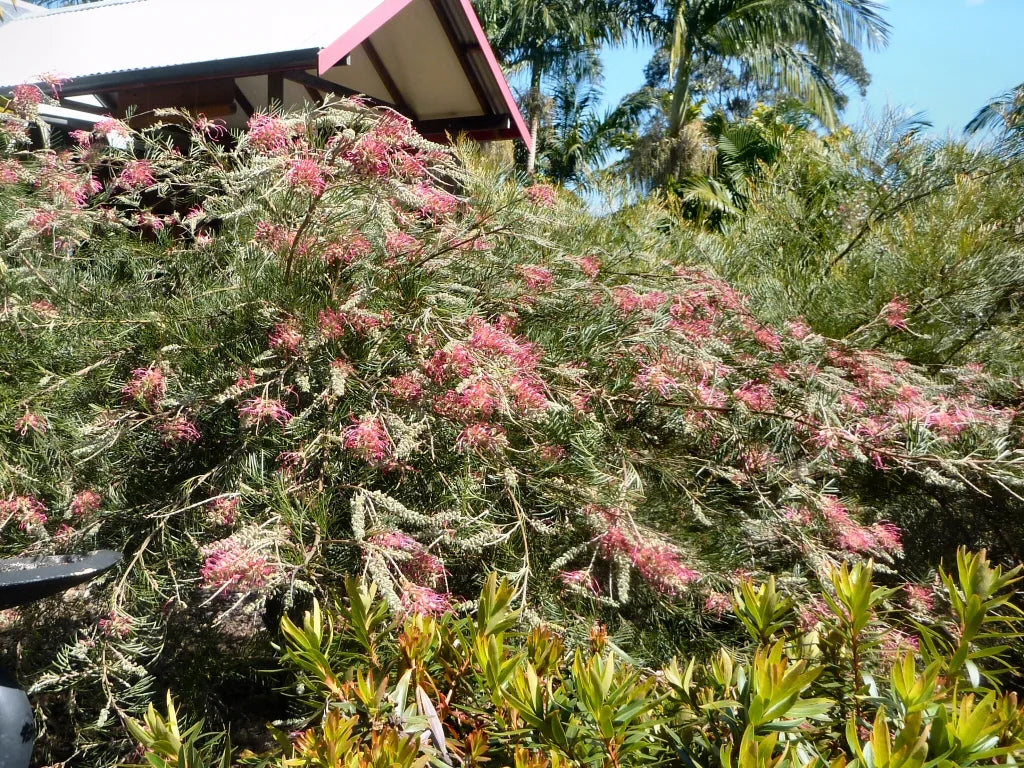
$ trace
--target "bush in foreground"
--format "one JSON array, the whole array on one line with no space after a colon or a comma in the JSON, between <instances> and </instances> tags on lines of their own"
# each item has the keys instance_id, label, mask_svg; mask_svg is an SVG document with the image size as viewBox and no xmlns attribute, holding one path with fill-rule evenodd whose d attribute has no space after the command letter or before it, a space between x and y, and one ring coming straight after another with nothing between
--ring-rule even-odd
<instances>
[{"instance_id":1,"label":"bush in foreground","mask_svg":"<svg viewBox=\"0 0 1024 768\"><path fill-rule=\"evenodd\" d=\"M283 662L297 678L289 686L306 711L300 719L274 731L278 746L263 754L232 755L222 736L201 734L202 726L182 727L169 696L166 717L151 707L143 722L130 725L150 767L169 768L240 765L315 767L481 765L545 768L549 766L619 767L653 765L758 768L849 765L878 768L1012 764L1024 754L1024 713L1015 694L1002 691L1006 643L1016 641L1023 616L1007 603L1020 572L993 568L984 556L959 552L955 572L941 573L942 623L923 625L910 614L886 609L895 591L875 585L870 562L836 569L814 615L800 616L773 583L742 582L729 609L746 627L748 646L740 651L722 649L706 663L693 660L654 671L637 666L596 627L587 647L566 650L560 634L542 623L528 630L513 605L516 590L492 576L484 584L475 612L465 615L393 614L372 586L349 581L347 601L326 617L316 605L300 627L285 618Z\"/></svg>"},{"instance_id":2,"label":"bush in foreground","mask_svg":"<svg viewBox=\"0 0 1024 768\"><path fill-rule=\"evenodd\" d=\"M1022 482L1020 439L1008 385L972 368L933 377L897 358L815 335L798 318L780 327L760 323L740 294L706 270L679 262L681 248L657 207L638 207L604 221L548 187L521 188L471 156L426 143L399 117L342 102L295 116L254 116L249 131L229 139L216 124L175 114L142 135L111 119L66 150L28 153L7 140L0 186L3 305L0 329L0 502L4 554L60 552L103 546L126 550L126 566L107 594L83 593L3 617L7 640L44 711L42 748L50 761L76 755L99 764L123 753L110 728L168 684L244 741L280 705L271 679L252 670L271 666L271 631L281 614L336 595L348 573L365 574L394 611L442 614L478 591L484 572L510 573L525 609L580 637L597 617L636 655L655 660L721 643L723 598L746 577L778 574L789 596L807 606L838 564L871 555L893 583L930 580L929 567L961 541L1013 549L1020 520L1006 515ZM900 309L892 306L875 321L896 328Z\"/></svg>"}]
</instances>

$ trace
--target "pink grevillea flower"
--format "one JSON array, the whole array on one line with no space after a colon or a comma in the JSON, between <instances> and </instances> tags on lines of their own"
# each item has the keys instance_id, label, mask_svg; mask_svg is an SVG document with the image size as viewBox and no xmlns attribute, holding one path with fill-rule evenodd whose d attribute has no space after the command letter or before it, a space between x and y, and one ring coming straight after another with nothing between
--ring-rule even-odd
<instances>
[{"instance_id":1,"label":"pink grevillea flower","mask_svg":"<svg viewBox=\"0 0 1024 768\"><path fill-rule=\"evenodd\" d=\"M139 368L132 371L131 378L122 391L126 398L145 405L151 408L156 408L160 401L166 396L167 384L162 368L152 366L148 368Z\"/></svg>"},{"instance_id":2,"label":"pink grevillea flower","mask_svg":"<svg viewBox=\"0 0 1024 768\"><path fill-rule=\"evenodd\" d=\"M356 368L351 362L345 359L337 358L330 363L330 374L331 380L338 390L342 390L348 379L356 374Z\"/></svg>"},{"instance_id":3,"label":"pink grevillea flower","mask_svg":"<svg viewBox=\"0 0 1024 768\"><path fill-rule=\"evenodd\" d=\"M907 584L904 588L904 598L908 607L913 611L920 613L930 613L934 608L935 595L933 589L927 586L914 584Z\"/></svg>"},{"instance_id":4,"label":"pink grevillea flower","mask_svg":"<svg viewBox=\"0 0 1024 768\"><path fill-rule=\"evenodd\" d=\"M405 585L401 598L402 607L405 613L423 615L441 615L450 611L452 607L451 596L445 593L438 592L430 588L410 583Z\"/></svg>"},{"instance_id":5,"label":"pink grevillea flower","mask_svg":"<svg viewBox=\"0 0 1024 768\"><path fill-rule=\"evenodd\" d=\"M178 414L159 424L158 429L165 445L175 445L185 443L193 443L199 441L201 437L200 431L194 421L182 414Z\"/></svg>"},{"instance_id":6,"label":"pink grevillea flower","mask_svg":"<svg viewBox=\"0 0 1024 768\"><path fill-rule=\"evenodd\" d=\"M554 206L557 201L557 192L554 187L544 184L535 184L524 189L524 192L529 201L535 205L549 208Z\"/></svg>"},{"instance_id":7,"label":"pink grevillea flower","mask_svg":"<svg viewBox=\"0 0 1024 768\"><path fill-rule=\"evenodd\" d=\"M5 500L0 500L0 516L12 517L18 520L19 528L25 531L41 529L48 519L46 506L34 496L30 495L11 496Z\"/></svg>"},{"instance_id":8,"label":"pink grevillea flower","mask_svg":"<svg viewBox=\"0 0 1024 768\"><path fill-rule=\"evenodd\" d=\"M421 242L413 236L401 231L391 231L386 235L385 242L385 248L388 254L394 257L402 256L406 256L419 250L422 246Z\"/></svg>"},{"instance_id":9,"label":"pink grevillea flower","mask_svg":"<svg viewBox=\"0 0 1024 768\"><path fill-rule=\"evenodd\" d=\"M694 391L696 398L701 405L710 408L720 408L724 407L727 399L726 393L718 389L712 384L708 384L707 380L705 379L698 383Z\"/></svg>"},{"instance_id":10,"label":"pink grevillea flower","mask_svg":"<svg viewBox=\"0 0 1024 768\"><path fill-rule=\"evenodd\" d=\"M746 405L750 410L758 412L771 411L775 406L775 399L770 388L765 384L749 382L733 392L735 398Z\"/></svg>"},{"instance_id":11,"label":"pink grevillea flower","mask_svg":"<svg viewBox=\"0 0 1024 768\"><path fill-rule=\"evenodd\" d=\"M4 610L0 610L0 631L7 630L13 628L21 617L21 615L17 609L8 609Z\"/></svg>"},{"instance_id":12,"label":"pink grevillea flower","mask_svg":"<svg viewBox=\"0 0 1024 768\"><path fill-rule=\"evenodd\" d=\"M443 562L437 557L429 552L423 544L400 531L391 531L372 536L367 540L373 545L392 552L392 559L396 560L400 571L408 579L419 585L434 587L441 582L446 573Z\"/></svg>"},{"instance_id":13,"label":"pink grevillea flower","mask_svg":"<svg viewBox=\"0 0 1024 768\"><path fill-rule=\"evenodd\" d=\"M15 421L15 429L22 437L26 436L30 432L40 435L45 434L49 428L48 420L40 414L31 412L27 412Z\"/></svg>"},{"instance_id":14,"label":"pink grevillea flower","mask_svg":"<svg viewBox=\"0 0 1024 768\"><path fill-rule=\"evenodd\" d=\"M435 402L434 411L440 415L451 419L467 421L482 417L490 417L498 407L498 394L491 383L483 377L463 383L458 390L450 390Z\"/></svg>"},{"instance_id":15,"label":"pink grevillea flower","mask_svg":"<svg viewBox=\"0 0 1024 768\"><path fill-rule=\"evenodd\" d=\"M678 378L667 370L662 363L641 363L640 370L635 379L635 384L639 389L656 394L663 398L667 398L681 388L681 384Z\"/></svg>"},{"instance_id":16,"label":"pink grevillea flower","mask_svg":"<svg viewBox=\"0 0 1024 768\"><path fill-rule=\"evenodd\" d=\"M742 451L740 457L740 464L745 472L749 475L762 476L766 474L769 469L779 463L779 457L767 448L759 448L751 447Z\"/></svg>"},{"instance_id":17,"label":"pink grevillea flower","mask_svg":"<svg viewBox=\"0 0 1024 768\"><path fill-rule=\"evenodd\" d=\"M352 165L353 170L365 176L381 178L387 177L391 170L391 159L394 152L392 145L373 133L366 133L342 156Z\"/></svg>"},{"instance_id":18,"label":"pink grevillea flower","mask_svg":"<svg viewBox=\"0 0 1024 768\"><path fill-rule=\"evenodd\" d=\"M328 245L324 251L323 256L325 262L331 265L346 265L351 264L369 255L372 251L372 245L368 239L359 233L353 233L339 241Z\"/></svg>"},{"instance_id":19,"label":"pink grevillea flower","mask_svg":"<svg viewBox=\"0 0 1024 768\"><path fill-rule=\"evenodd\" d=\"M665 594L676 595L684 591L687 586L700 578L700 574L684 565L682 561L682 555L677 549L666 543L655 540L643 540L629 533L614 523L601 537L600 546L606 557L612 558L620 556L624 556L628 558L644 580L654 589Z\"/></svg>"},{"instance_id":20,"label":"pink grevillea flower","mask_svg":"<svg viewBox=\"0 0 1024 768\"><path fill-rule=\"evenodd\" d=\"M0 184L15 184L20 180L23 169L19 162L13 159L6 160L0 159Z\"/></svg>"},{"instance_id":21,"label":"pink grevillea flower","mask_svg":"<svg viewBox=\"0 0 1024 768\"><path fill-rule=\"evenodd\" d=\"M596 596L599 592L599 586L596 580L590 571L586 570L573 570L571 571L559 571L558 577L562 584L571 589L577 591Z\"/></svg>"},{"instance_id":22,"label":"pink grevillea flower","mask_svg":"<svg viewBox=\"0 0 1024 768\"><path fill-rule=\"evenodd\" d=\"M156 232L162 231L166 227L166 222L160 217L148 211L144 211L139 213L136 218L138 225L143 228Z\"/></svg>"},{"instance_id":23,"label":"pink grevillea flower","mask_svg":"<svg viewBox=\"0 0 1024 768\"><path fill-rule=\"evenodd\" d=\"M47 72L37 76L39 81L46 84L50 89L52 97L56 100L60 98L62 86L67 82L67 76L53 72Z\"/></svg>"},{"instance_id":24,"label":"pink grevillea flower","mask_svg":"<svg viewBox=\"0 0 1024 768\"><path fill-rule=\"evenodd\" d=\"M453 377L465 378L469 376L474 369L476 361L470 351L463 346L457 345L447 350L436 350L424 366L424 371L435 383L440 384Z\"/></svg>"},{"instance_id":25,"label":"pink grevillea flower","mask_svg":"<svg viewBox=\"0 0 1024 768\"><path fill-rule=\"evenodd\" d=\"M205 587L224 593L233 594L247 593L264 586L279 569L268 557L237 534L202 547L200 551L204 561L200 573Z\"/></svg>"},{"instance_id":26,"label":"pink grevillea flower","mask_svg":"<svg viewBox=\"0 0 1024 768\"><path fill-rule=\"evenodd\" d=\"M237 521L240 507L240 498L236 496L231 497L220 497L207 502L204 507L207 519L212 523L216 525L227 526L232 526Z\"/></svg>"},{"instance_id":27,"label":"pink grevillea flower","mask_svg":"<svg viewBox=\"0 0 1024 768\"><path fill-rule=\"evenodd\" d=\"M641 308L641 296L636 290L629 286L621 286L612 289L613 302L617 310L623 314L630 314Z\"/></svg>"},{"instance_id":28,"label":"pink grevillea flower","mask_svg":"<svg viewBox=\"0 0 1024 768\"><path fill-rule=\"evenodd\" d=\"M840 399L843 406L854 413L862 413L866 411L868 407L864 399L857 393L844 393Z\"/></svg>"},{"instance_id":29,"label":"pink grevillea flower","mask_svg":"<svg viewBox=\"0 0 1024 768\"><path fill-rule=\"evenodd\" d=\"M269 154L278 154L287 150L290 144L291 132L286 122L280 118L266 114L255 114L248 120L248 143L258 151Z\"/></svg>"},{"instance_id":30,"label":"pink grevillea flower","mask_svg":"<svg viewBox=\"0 0 1024 768\"><path fill-rule=\"evenodd\" d=\"M811 601L799 607L797 617L797 624L800 630L804 632L809 632L815 629L825 621L833 617L833 615L827 603L822 598L813 598Z\"/></svg>"},{"instance_id":31,"label":"pink grevillea flower","mask_svg":"<svg viewBox=\"0 0 1024 768\"><path fill-rule=\"evenodd\" d=\"M821 503L822 514L840 548L853 553L867 553L871 552L897 554L902 552L902 535L900 529L891 523L882 522L869 527L862 525L853 518L848 508L834 497L825 497Z\"/></svg>"},{"instance_id":32,"label":"pink grevillea flower","mask_svg":"<svg viewBox=\"0 0 1024 768\"><path fill-rule=\"evenodd\" d=\"M579 259L577 263L580 269L589 277L593 278L597 276L601 270L602 264L601 259L595 255L589 255Z\"/></svg>"},{"instance_id":33,"label":"pink grevillea flower","mask_svg":"<svg viewBox=\"0 0 1024 768\"><path fill-rule=\"evenodd\" d=\"M266 221L257 222L253 240L273 251L278 251L291 246L293 235L285 228L279 225Z\"/></svg>"},{"instance_id":34,"label":"pink grevillea flower","mask_svg":"<svg viewBox=\"0 0 1024 768\"><path fill-rule=\"evenodd\" d=\"M34 180L36 186L45 192L50 199L59 204L83 205L91 194L101 188L98 181L93 176L83 177L73 163L69 153L63 152L59 154L45 155L39 165Z\"/></svg>"},{"instance_id":35,"label":"pink grevillea flower","mask_svg":"<svg viewBox=\"0 0 1024 768\"><path fill-rule=\"evenodd\" d=\"M884 660L891 662L895 660L902 654L909 653L917 654L920 650L920 642L919 638L899 630L891 628L883 634L879 647L880 652Z\"/></svg>"},{"instance_id":36,"label":"pink grevillea flower","mask_svg":"<svg viewBox=\"0 0 1024 768\"><path fill-rule=\"evenodd\" d=\"M22 84L15 86L12 92L12 98L9 106L13 112L25 117L33 116L37 113L39 104L43 102L45 97L42 91L35 85Z\"/></svg>"},{"instance_id":37,"label":"pink grevillea flower","mask_svg":"<svg viewBox=\"0 0 1024 768\"><path fill-rule=\"evenodd\" d=\"M725 614L733 612L733 599L731 595L720 592L710 592L705 599L704 608L705 612L713 616L717 619L721 619Z\"/></svg>"},{"instance_id":38,"label":"pink grevillea flower","mask_svg":"<svg viewBox=\"0 0 1024 768\"><path fill-rule=\"evenodd\" d=\"M373 329L382 325L383 321L381 317L357 308L355 309L327 309L320 312L318 318L318 325L325 338L334 339L345 335L346 331L352 331L360 335L366 335Z\"/></svg>"},{"instance_id":39,"label":"pink grevillea flower","mask_svg":"<svg viewBox=\"0 0 1024 768\"><path fill-rule=\"evenodd\" d=\"M414 191L421 201L421 207L420 212L424 217L441 218L448 216L457 211L461 203L460 199L445 191L426 184L419 184Z\"/></svg>"},{"instance_id":40,"label":"pink grevillea flower","mask_svg":"<svg viewBox=\"0 0 1024 768\"><path fill-rule=\"evenodd\" d=\"M508 387L517 410L526 415L549 411L550 404L545 394L543 381L536 377L516 375L510 381Z\"/></svg>"},{"instance_id":41,"label":"pink grevillea flower","mask_svg":"<svg viewBox=\"0 0 1024 768\"><path fill-rule=\"evenodd\" d=\"M342 436L344 448L352 452L373 466L382 466L390 463L392 452L392 442L384 424L382 420L375 416L366 416L355 419L353 423L343 431Z\"/></svg>"},{"instance_id":42,"label":"pink grevillea flower","mask_svg":"<svg viewBox=\"0 0 1024 768\"><path fill-rule=\"evenodd\" d=\"M893 554L902 554L903 550L902 537L902 530L897 526L888 522L881 522L873 525L871 531L875 539L875 548Z\"/></svg>"},{"instance_id":43,"label":"pink grevillea flower","mask_svg":"<svg viewBox=\"0 0 1024 768\"><path fill-rule=\"evenodd\" d=\"M257 427L272 424L283 425L292 419L292 415L281 400L263 397L256 397L243 401L238 408L239 417L244 427Z\"/></svg>"},{"instance_id":44,"label":"pink grevillea flower","mask_svg":"<svg viewBox=\"0 0 1024 768\"><path fill-rule=\"evenodd\" d=\"M550 464L554 464L563 461L567 455L566 449L560 445L542 445L539 450L539 455L542 461Z\"/></svg>"},{"instance_id":45,"label":"pink grevillea flower","mask_svg":"<svg viewBox=\"0 0 1024 768\"><path fill-rule=\"evenodd\" d=\"M154 169L151 163L146 160L132 160L127 163L118 178L118 182L120 186L128 190L136 190L148 187L155 183Z\"/></svg>"},{"instance_id":46,"label":"pink grevillea flower","mask_svg":"<svg viewBox=\"0 0 1024 768\"><path fill-rule=\"evenodd\" d=\"M394 111L383 111L369 135L384 142L396 145L404 144L410 138L414 131L412 123L410 119Z\"/></svg>"},{"instance_id":47,"label":"pink grevillea flower","mask_svg":"<svg viewBox=\"0 0 1024 768\"><path fill-rule=\"evenodd\" d=\"M39 234L53 234L54 229L59 217L56 211L48 210L38 210L30 218L28 222L29 226Z\"/></svg>"},{"instance_id":48,"label":"pink grevillea flower","mask_svg":"<svg viewBox=\"0 0 1024 768\"><path fill-rule=\"evenodd\" d=\"M378 533L371 536L367 539L370 543L383 548L397 550L409 553L419 551L423 548L421 543L412 537L401 531L394 530L382 533Z\"/></svg>"},{"instance_id":49,"label":"pink grevillea flower","mask_svg":"<svg viewBox=\"0 0 1024 768\"><path fill-rule=\"evenodd\" d=\"M423 386L425 379L423 375L417 371L407 373L393 377L387 381L386 390L392 397L402 401L411 403L418 402L423 396Z\"/></svg>"},{"instance_id":50,"label":"pink grevillea flower","mask_svg":"<svg viewBox=\"0 0 1024 768\"><path fill-rule=\"evenodd\" d=\"M521 265L517 268L528 288L532 291L543 291L550 287L554 281L554 274L548 269L544 267L535 265Z\"/></svg>"},{"instance_id":51,"label":"pink grevillea flower","mask_svg":"<svg viewBox=\"0 0 1024 768\"><path fill-rule=\"evenodd\" d=\"M286 357L294 356L298 353L304 338L297 321L293 319L275 325L268 338L269 347L279 354Z\"/></svg>"},{"instance_id":52,"label":"pink grevillea flower","mask_svg":"<svg viewBox=\"0 0 1024 768\"><path fill-rule=\"evenodd\" d=\"M69 511L75 518L84 518L89 516L96 512L101 508L103 501L102 496L94 490L88 489L75 494L69 506Z\"/></svg>"},{"instance_id":53,"label":"pink grevillea flower","mask_svg":"<svg viewBox=\"0 0 1024 768\"><path fill-rule=\"evenodd\" d=\"M131 129L123 122L111 117L105 117L97 121L94 126L94 131L99 134L106 135L113 135L123 139L128 139L131 135Z\"/></svg>"},{"instance_id":54,"label":"pink grevillea flower","mask_svg":"<svg viewBox=\"0 0 1024 768\"><path fill-rule=\"evenodd\" d=\"M131 617L115 611L111 611L107 616L101 619L98 624L101 633L109 637L123 639L129 636L134 628L135 624L135 620Z\"/></svg>"},{"instance_id":55,"label":"pink grevillea flower","mask_svg":"<svg viewBox=\"0 0 1024 768\"><path fill-rule=\"evenodd\" d=\"M908 330L907 317L910 309L910 306L906 299L895 294L892 300L882 307L880 314L887 325L898 330Z\"/></svg>"},{"instance_id":56,"label":"pink grevillea flower","mask_svg":"<svg viewBox=\"0 0 1024 768\"><path fill-rule=\"evenodd\" d=\"M219 138L227 135L227 128L223 121L217 120L211 120L204 114L200 112L193 124L193 129L195 132L215 138Z\"/></svg>"},{"instance_id":57,"label":"pink grevillea flower","mask_svg":"<svg viewBox=\"0 0 1024 768\"><path fill-rule=\"evenodd\" d=\"M787 322L786 326L789 333L795 340L803 340L812 333L810 326L801 318L796 318Z\"/></svg>"},{"instance_id":58,"label":"pink grevillea flower","mask_svg":"<svg viewBox=\"0 0 1024 768\"><path fill-rule=\"evenodd\" d=\"M461 431L456 440L456 448L459 452L466 453L471 452L481 454L498 452L504 449L508 444L507 438L504 427L481 423L476 423L468 426Z\"/></svg>"},{"instance_id":59,"label":"pink grevillea flower","mask_svg":"<svg viewBox=\"0 0 1024 768\"><path fill-rule=\"evenodd\" d=\"M754 333L754 338L761 346L770 351L780 351L782 344L782 337L773 329L765 327L760 327Z\"/></svg>"},{"instance_id":60,"label":"pink grevillea flower","mask_svg":"<svg viewBox=\"0 0 1024 768\"><path fill-rule=\"evenodd\" d=\"M290 159L285 178L292 187L305 190L314 195L319 195L323 193L327 184L323 170L315 159L309 158Z\"/></svg>"},{"instance_id":61,"label":"pink grevillea flower","mask_svg":"<svg viewBox=\"0 0 1024 768\"><path fill-rule=\"evenodd\" d=\"M469 347L473 352L508 358L518 368L523 371L533 370L538 364L540 357L538 347L522 338L512 335L510 327L500 327L509 323L501 323L497 326L481 322L474 325L472 333L467 343Z\"/></svg>"}]
</instances>

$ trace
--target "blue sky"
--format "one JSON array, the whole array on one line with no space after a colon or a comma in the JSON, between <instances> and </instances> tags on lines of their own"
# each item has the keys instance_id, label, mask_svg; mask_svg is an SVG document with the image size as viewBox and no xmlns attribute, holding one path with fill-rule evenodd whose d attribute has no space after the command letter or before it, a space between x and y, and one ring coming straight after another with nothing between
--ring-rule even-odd
<instances>
[{"instance_id":1,"label":"blue sky","mask_svg":"<svg viewBox=\"0 0 1024 768\"><path fill-rule=\"evenodd\" d=\"M888 105L924 112L938 133L958 132L987 100L1024 81L1024 0L890 0L885 15L892 28L888 48L865 52L865 63L873 79L866 98L853 97L845 118L856 125L864 114L879 116ZM642 84L642 71L651 51L628 48L606 53L606 98L611 102Z\"/></svg>"}]
</instances>

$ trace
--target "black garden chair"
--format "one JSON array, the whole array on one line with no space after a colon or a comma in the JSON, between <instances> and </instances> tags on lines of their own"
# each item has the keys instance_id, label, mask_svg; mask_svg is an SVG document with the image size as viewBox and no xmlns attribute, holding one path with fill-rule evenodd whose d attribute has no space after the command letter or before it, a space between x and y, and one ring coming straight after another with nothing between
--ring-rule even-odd
<instances>
[{"instance_id":1,"label":"black garden chair","mask_svg":"<svg viewBox=\"0 0 1024 768\"><path fill-rule=\"evenodd\" d=\"M121 559L121 554L113 551L101 550L79 555L68 555L31 558L0 559L0 610L16 607L54 595L94 579L113 568ZM0 668L0 768L28 768L35 740L34 715L26 693L20 688L12 675Z\"/></svg>"}]
</instances>

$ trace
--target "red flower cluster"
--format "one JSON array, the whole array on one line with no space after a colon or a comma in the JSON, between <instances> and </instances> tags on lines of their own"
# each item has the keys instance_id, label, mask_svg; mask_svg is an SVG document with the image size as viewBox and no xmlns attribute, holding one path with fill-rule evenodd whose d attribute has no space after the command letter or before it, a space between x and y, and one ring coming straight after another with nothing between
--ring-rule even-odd
<instances>
[{"instance_id":1,"label":"red flower cluster","mask_svg":"<svg viewBox=\"0 0 1024 768\"><path fill-rule=\"evenodd\" d=\"M238 406L238 413L243 426L256 428L272 424L282 426L292 419L292 415L283 402L277 399L262 397L256 397L245 400Z\"/></svg>"},{"instance_id":2,"label":"red flower cluster","mask_svg":"<svg viewBox=\"0 0 1024 768\"><path fill-rule=\"evenodd\" d=\"M156 408L166 395L167 383L163 371L160 367L152 366L148 368L133 369L130 381L124 387L122 391L126 398L147 406L151 409Z\"/></svg>"}]
</instances>

